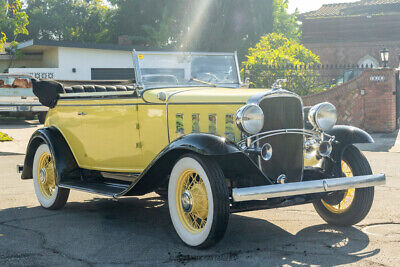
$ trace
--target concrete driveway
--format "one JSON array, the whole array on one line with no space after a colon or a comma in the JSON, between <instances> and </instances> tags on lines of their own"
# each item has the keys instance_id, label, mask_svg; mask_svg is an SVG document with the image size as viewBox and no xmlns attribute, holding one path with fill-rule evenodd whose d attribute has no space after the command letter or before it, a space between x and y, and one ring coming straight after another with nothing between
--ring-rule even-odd
<instances>
[{"instance_id":1,"label":"concrete driveway","mask_svg":"<svg viewBox=\"0 0 400 267\"><path fill-rule=\"evenodd\" d=\"M13 122L8 125L0 125L0 131L8 133L17 140L16 144L8 144L0 143L0 266L9 265L135 265L142 266L164 264L174 266L184 264L191 266L215 266L223 265L236 266L301 265L379 265L396 266L400 265L400 154L398 149L399 139L397 134L380 136L374 146L363 147L365 154L370 161L374 172L386 172L388 181L387 185L376 188L375 201L368 217L358 225L348 228L329 227L315 212L312 205L307 205L277 209L241 213L231 215L228 228L223 240L213 248L206 250L196 250L184 246L177 237L171 224L167 204L154 193L141 197L122 198L117 201L103 197L75 191L71 192L68 204L61 211L48 211L39 207L34 194L32 180L22 181L15 172L15 164L23 162L25 147L21 148L27 141L28 136L39 126L32 122L22 123Z\"/></svg>"}]
</instances>

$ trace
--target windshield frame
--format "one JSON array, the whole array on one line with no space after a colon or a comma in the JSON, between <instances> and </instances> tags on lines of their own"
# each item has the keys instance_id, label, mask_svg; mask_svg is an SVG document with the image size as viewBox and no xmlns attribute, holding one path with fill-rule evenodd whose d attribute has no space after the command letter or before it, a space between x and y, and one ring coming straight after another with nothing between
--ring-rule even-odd
<instances>
[{"instance_id":1,"label":"windshield frame","mask_svg":"<svg viewBox=\"0 0 400 267\"><path fill-rule=\"evenodd\" d=\"M211 85L201 84L202 83L194 84L167 85L163 84L164 85L147 85L143 83L141 67L139 61L139 55L143 56L144 55L179 55L202 56L231 56L233 57L236 70L237 79L238 83L224 84L219 84L217 83L215 87L226 88L240 88L241 84L242 84L241 79L237 53L236 51L232 53L216 52L179 52L175 51L171 52L163 51L139 51L133 50L133 57L136 79L137 86L141 88L141 91L145 91L151 89L170 88L193 87L211 87Z\"/></svg>"}]
</instances>

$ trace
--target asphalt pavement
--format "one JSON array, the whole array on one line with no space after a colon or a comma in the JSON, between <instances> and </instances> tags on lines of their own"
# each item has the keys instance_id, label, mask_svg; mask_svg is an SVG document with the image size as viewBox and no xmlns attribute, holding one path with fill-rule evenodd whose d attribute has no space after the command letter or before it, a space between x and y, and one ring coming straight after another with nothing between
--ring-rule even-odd
<instances>
[{"instance_id":1,"label":"asphalt pavement","mask_svg":"<svg viewBox=\"0 0 400 267\"><path fill-rule=\"evenodd\" d=\"M151 266L162 264L175 266L184 264L190 266L234 266L309 265L400 266L400 138L397 133L376 135L376 144L361 147L371 164L374 172L384 172L387 176L387 184L376 188L374 204L367 218L355 226L346 228L327 226L314 210L312 204L285 208L232 214L224 239L214 247L204 250L199 250L185 247L176 235L170 220L167 204L155 194L149 194L142 197L132 197L115 200L96 195L73 191L65 208L58 211L49 211L40 207L35 197L32 180L22 181L16 173L15 164L23 162L24 154L27 141L32 132L42 126L33 120L25 122L10 120L0 122L0 130L15 138L14 142L0 143L0 266L17 265L69 265L73 266L112 265L122 265Z\"/></svg>"}]
</instances>

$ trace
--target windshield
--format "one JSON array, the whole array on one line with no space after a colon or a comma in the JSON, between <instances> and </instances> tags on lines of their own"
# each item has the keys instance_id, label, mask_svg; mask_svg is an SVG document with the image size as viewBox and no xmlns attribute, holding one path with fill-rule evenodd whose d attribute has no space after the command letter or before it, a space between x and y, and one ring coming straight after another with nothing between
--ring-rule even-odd
<instances>
[{"instance_id":1,"label":"windshield","mask_svg":"<svg viewBox=\"0 0 400 267\"><path fill-rule=\"evenodd\" d=\"M173 86L179 87L184 86L209 86L232 87L238 87L240 83L237 67L235 54L212 53L212 54L203 53L157 52L134 52L135 61L136 61L138 81L144 88L151 88Z\"/></svg>"}]
</instances>

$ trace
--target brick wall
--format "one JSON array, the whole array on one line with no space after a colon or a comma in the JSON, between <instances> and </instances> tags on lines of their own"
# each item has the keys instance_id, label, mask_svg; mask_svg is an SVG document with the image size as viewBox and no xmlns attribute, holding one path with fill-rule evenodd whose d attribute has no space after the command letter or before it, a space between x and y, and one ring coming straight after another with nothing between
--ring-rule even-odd
<instances>
[{"instance_id":1,"label":"brick wall","mask_svg":"<svg viewBox=\"0 0 400 267\"><path fill-rule=\"evenodd\" d=\"M396 128L396 98L395 94L396 88L396 70L391 69L365 70L362 75L344 84L323 92L303 97L304 105L311 106L321 102L328 101L335 105L338 111L338 124L352 125L363 129L370 132L393 132Z\"/></svg>"}]
</instances>

